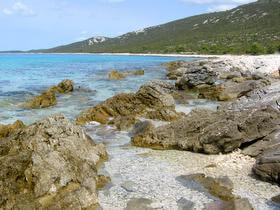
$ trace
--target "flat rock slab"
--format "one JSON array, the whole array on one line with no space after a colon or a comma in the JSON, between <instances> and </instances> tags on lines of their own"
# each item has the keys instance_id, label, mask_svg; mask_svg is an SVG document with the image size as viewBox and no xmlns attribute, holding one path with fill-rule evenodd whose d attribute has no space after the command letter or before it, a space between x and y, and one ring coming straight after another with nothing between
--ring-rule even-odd
<instances>
[{"instance_id":1,"label":"flat rock slab","mask_svg":"<svg viewBox=\"0 0 280 210\"><path fill-rule=\"evenodd\" d=\"M189 187L195 186L195 189L198 190L197 185L193 185L192 181L198 184L211 194L213 196L226 201L232 200L236 198L236 196L232 194L233 188L233 184L231 180L227 177L223 177L217 178L207 177L203 174L194 174L190 175L185 175L177 177L176 180L183 184L184 186Z\"/></svg>"},{"instance_id":2,"label":"flat rock slab","mask_svg":"<svg viewBox=\"0 0 280 210\"><path fill-rule=\"evenodd\" d=\"M193 210L195 205L195 203L182 197L183 198L180 198L177 202L178 206L178 210Z\"/></svg>"},{"instance_id":3,"label":"flat rock slab","mask_svg":"<svg viewBox=\"0 0 280 210\"><path fill-rule=\"evenodd\" d=\"M244 198L242 199L238 199L231 201L217 201L207 204L205 210L253 210L253 208L248 199Z\"/></svg>"},{"instance_id":4,"label":"flat rock slab","mask_svg":"<svg viewBox=\"0 0 280 210\"><path fill-rule=\"evenodd\" d=\"M126 206L125 210L152 210L155 209L149 206L152 204L152 201L148 199L144 198L135 198L131 199L127 204L127 208Z\"/></svg>"}]
</instances>

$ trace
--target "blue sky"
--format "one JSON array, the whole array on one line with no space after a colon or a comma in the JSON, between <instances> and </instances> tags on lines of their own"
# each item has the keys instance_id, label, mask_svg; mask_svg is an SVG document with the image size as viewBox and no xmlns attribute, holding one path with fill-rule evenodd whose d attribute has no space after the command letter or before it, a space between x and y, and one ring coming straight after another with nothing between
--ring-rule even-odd
<instances>
[{"instance_id":1,"label":"blue sky","mask_svg":"<svg viewBox=\"0 0 280 210\"><path fill-rule=\"evenodd\" d=\"M1 30L0 41L0 50L25 50L32 49L47 48L69 43L95 36L105 36L112 37L120 35L130 31L137 30L146 27L156 25L177 19L207 12L229 9L238 5L254 1L255 0L0 0L0 26Z\"/></svg>"}]
</instances>

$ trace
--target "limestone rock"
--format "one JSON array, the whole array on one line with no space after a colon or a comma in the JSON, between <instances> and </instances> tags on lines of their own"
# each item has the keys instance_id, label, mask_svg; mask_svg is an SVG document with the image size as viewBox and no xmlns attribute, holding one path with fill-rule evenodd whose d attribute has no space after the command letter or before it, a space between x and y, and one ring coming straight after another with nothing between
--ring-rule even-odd
<instances>
[{"instance_id":1,"label":"limestone rock","mask_svg":"<svg viewBox=\"0 0 280 210\"><path fill-rule=\"evenodd\" d=\"M0 139L3 138L7 137L15 132L20 129L25 127L24 123L21 121L19 120L15 122L15 123L7 125L1 125L0 123Z\"/></svg>"},{"instance_id":2,"label":"limestone rock","mask_svg":"<svg viewBox=\"0 0 280 210\"><path fill-rule=\"evenodd\" d=\"M98 200L96 191L97 175L97 165L101 160L105 159L107 154L104 145L96 145L90 137L86 135L83 129L78 126L74 125L62 115L55 115L26 127L19 132L11 136L0 141L0 163L1 167L0 174L0 207L4 209L79 209L92 208L98 204Z\"/></svg>"},{"instance_id":3,"label":"limestone rock","mask_svg":"<svg viewBox=\"0 0 280 210\"><path fill-rule=\"evenodd\" d=\"M104 102L98 105L83 112L77 117L76 122L80 125L82 125L92 121L96 121L103 124L107 124L110 122L118 122L122 117L123 119L127 118L132 124L127 124L123 127L128 127L135 123L135 119L138 117L146 117L154 119L165 120L175 120L181 117L180 114L175 111L175 102L172 96L168 93L170 90L169 84L164 84L164 82L153 81L144 85L140 88L138 92L134 93L126 93L120 94L108 99Z\"/></svg>"},{"instance_id":4,"label":"limestone rock","mask_svg":"<svg viewBox=\"0 0 280 210\"><path fill-rule=\"evenodd\" d=\"M111 80L120 80L126 78L126 76L122 73L118 71L114 70L113 70L109 73L108 78Z\"/></svg>"},{"instance_id":5,"label":"limestone rock","mask_svg":"<svg viewBox=\"0 0 280 210\"><path fill-rule=\"evenodd\" d=\"M243 199L238 199L230 201L215 201L206 205L205 210L254 210L254 209L247 198L241 198Z\"/></svg>"},{"instance_id":6,"label":"limestone rock","mask_svg":"<svg viewBox=\"0 0 280 210\"><path fill-rule=\"evenodd\" d=\"M54 86L50 88L46 91L44 91L41 95L37 96L36 96L32 99L24 104L24 105L26 108L35 109L45 108L53 106L57 104L57 99L56 94L63 94L71 92L74 90L74 84L72 80L64 80L61 82L56 86Z\"/></svg>"},{"instance_id":7,"label":"limestone rock","mask_svg":"<svg viewBox=\"0 0 280 210\"><path fill-rule=\"evenodd\" d=\"M257 161L253 168L253 172L261 178L262 180L267 181L272 181L278 183L276 184L280 184L280 148L279 144L267 149L257 158Z\"/></svg>"},{"instance_id":8,"label":"limestone rock","mask_svg":"<svg viewBox=\"0 0 280 210\"><path fill-rule=\"evenodd\" d=\"M72 80L64 80L61 82L56 86L52 87L48 90L53 91L56 93L65 94L65 93L69 93L74 91L74 84Z\"/></svg>"},{"instance_id":9,"label":"limestone rock","mask_svg":"<svg viewBox=\"0 0 280 210\"><path fill-rule=\"evenodd\" d=\"M124 79L128 76L140 76L145 74L144 70L134 70L122 72L116 70L112 70L108 75L108 78L111 80L120 80Z\"/></svg>"},{"instance_id":10,"label":"limestone rock","mask_svg":"<svg viewBox=\"0 0 280 210\"><path fill-rule=\"evenodd\" d=\"M164 149L175 148L197 152L211 154L226 153L231 152L238 148L244 143L253 142L266 136L278 128L278 119L280 116L280 112L270 107L266 107L261 109L252 109L240 111L225 111L221 110L216 112L208 110L195 110L185 117L176 121L172 122L168 125L161 126L157 128L154 128L150 125L132 137L132 143L137 146L145 147L149 147L157 149L161 148Z\"/></svg>"},{"instance_id":11,"label":"limestone rock","mask_svg":"<svg viewBox=\"0 0 280 210\"><path fill-rule=\"evenodd\" d=\"M31 101L26 102L24 106L31 109L36 109L45 108L56 105L57 104L57 100L56 95L54 91L46 91L41 94L42 95L37 96L30 100Z\"/></svg>"}]
</instances>

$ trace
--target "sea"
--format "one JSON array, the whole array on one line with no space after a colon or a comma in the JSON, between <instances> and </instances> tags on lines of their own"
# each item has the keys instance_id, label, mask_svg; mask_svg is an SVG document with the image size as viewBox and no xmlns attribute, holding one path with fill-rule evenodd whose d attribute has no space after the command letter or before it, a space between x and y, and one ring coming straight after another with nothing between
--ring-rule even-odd
<instances>
[{"instance_id":1,"label":"sea","mask_svg":"<svg viewBox=\"0 0 280 210\"><path fill-rule=\"evenodd\" d=\"M179 60L193 60L198 58L167 57L161 56L111 55L81 54L0 54L0 124L5 124L12 123L17 120L21 120L26 124L30 124L49 115L57 113L62 113L72 120L82 111L99 103L119 93L126 92L134 92L138 90L141 85L151 80L158 79L165 79L166 70L163 65L164 63ZM74 81L76 91L70 94L62 95L58 96L58 103L56 106L44 109L30 110L23 107L24 102L39 94L51 86L56 85L64 79L69 79ZM129 77L123 80L108 80L108 73L113 70L123 71L132 70L144 69L145 75L141 76Z\"/></svg>"}]
</instances>

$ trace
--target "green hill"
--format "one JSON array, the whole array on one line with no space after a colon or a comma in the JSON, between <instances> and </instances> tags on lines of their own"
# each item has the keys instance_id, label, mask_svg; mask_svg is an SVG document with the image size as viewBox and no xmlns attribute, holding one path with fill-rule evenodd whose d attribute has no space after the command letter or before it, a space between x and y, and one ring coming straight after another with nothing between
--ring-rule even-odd
<instances>
[{"instance_id":1,"label":"green hill","mask_svg":"<svg viewBox=\"0 0 280 210\"><path fill-rule=\"evenodd\" d=\"M46 50L40 50L40 52L56 52L60 53L69 52L77 52L103 53L116 52L145 53L161 53L186 52L209 53L250 53L254 54L263 53L272 53L276 51L280 51L280 0L260 0L257 2L243 5L228 11L211 13L194 16L141 30L128 33L115 38L96 37L80 42L75 43Z\"/></svg>"}]
</instances>

